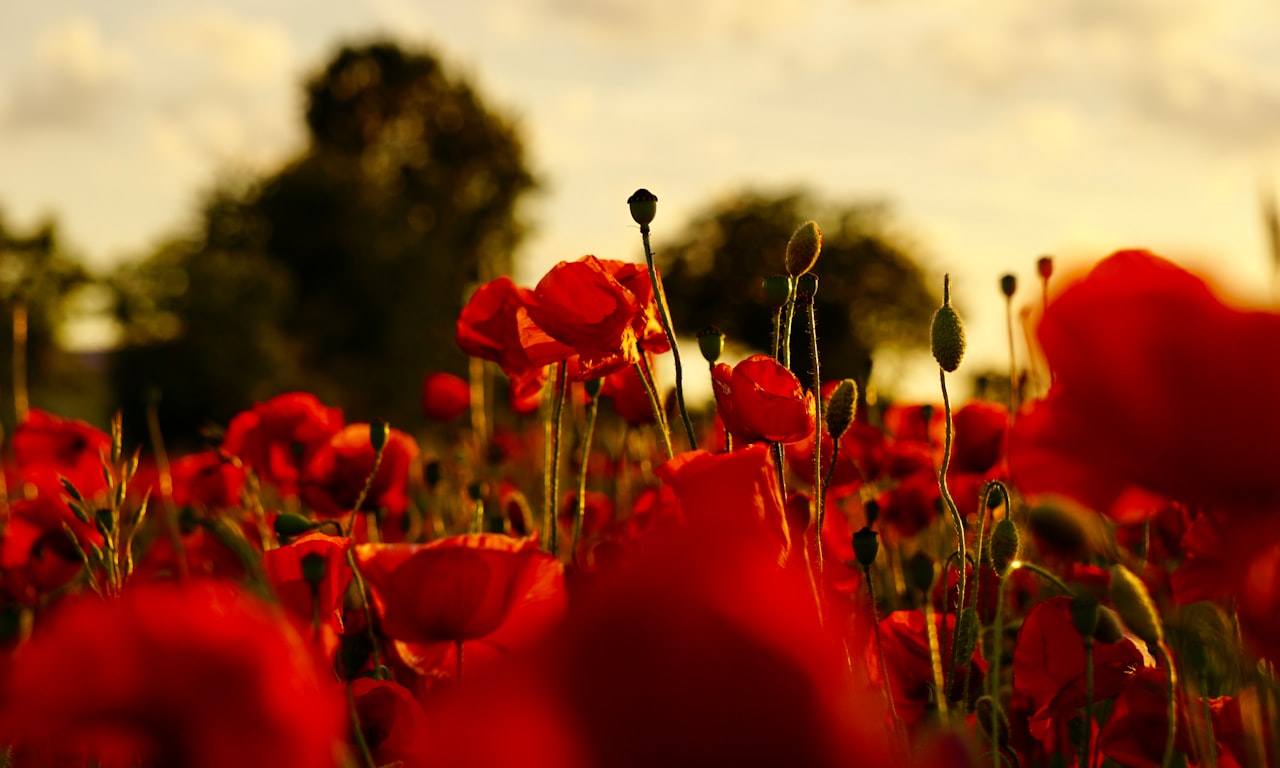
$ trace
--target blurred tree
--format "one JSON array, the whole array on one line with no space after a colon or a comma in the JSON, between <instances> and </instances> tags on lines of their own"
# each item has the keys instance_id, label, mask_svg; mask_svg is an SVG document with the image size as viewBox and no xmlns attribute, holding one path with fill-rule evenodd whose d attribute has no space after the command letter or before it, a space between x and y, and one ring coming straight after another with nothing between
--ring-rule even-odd
<instances>
[{"instance_id":1,"label":"blurred tree","mask_svg":"<svg viewBox=\"0 0 1280 768\"><path fill-rule=\"evenodd\" d=\"M194 418L223 421L256 398L287 387L304 387L361 419L383 418L402 425L420 420L420 381L427 370L465 371L466 360L453 341L455 323L469 285L510 272L513 252L525 232L516 205L535 186L514 124L487 108L469 84L451 75L433 55L378 42L341 50L306 86L307 149L277 172L239 190L220 190L205 209L197 235L156 252L145 266L132 268L120 314L134 348L122 357L121 398L146 378L164 390L166 431L188 431Z\"/></svg>"},{"instance_id":2,"label":"blurred tree","mask_svg":"<svg viewBox=\"0 0 1280 768\"><path fill-rule=\"evenodd\" d=\"M88 284L89 276L79 261L66 252L60 240L56 223L51 221L40 222L27 233L11 229L0 215L0 336L0 412L7 427L12 427L33 398L37 406L53 409L59 406L59 387L54 385L64 354L56 344L56 336L68 313L68 300L77 289ZM15 340L26 347L25 354L14 357ZM15 379L15 364L19 372Z\"/></svg>"},{"instance_id":3,"label":"blurred tree","mask_svg":"<svg viewBox=\"0 0 1280 768\"><path fill-rule=\"evenodd\" d=\"M821 254L813 273L819 277L816 308L823 380L853 377L861 384L866 384L873 352L883 347L928 348L930 316L940 303L938 293L927 286L920 265L920 248L897 227L887 206L879 203L847 205L821 201L805 190L776 193L748 191L718 202L696 216L671 245L659 245L656 257L664 276L664 285L676 325L686 334L708 325L718 325L731 342L766 351L771 347L772 313L761 292L761 280L772 274L785 274L785 249L790 236L803 221L816 220L823 235ZM792 367L807 385L811 365L805 316L798 312L792 330Z\"/></svg>"}]
</instances>

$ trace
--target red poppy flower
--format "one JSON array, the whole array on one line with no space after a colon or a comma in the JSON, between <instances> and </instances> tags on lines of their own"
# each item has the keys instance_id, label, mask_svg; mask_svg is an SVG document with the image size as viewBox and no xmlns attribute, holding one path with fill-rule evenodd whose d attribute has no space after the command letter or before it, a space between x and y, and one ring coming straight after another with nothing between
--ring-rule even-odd
<instances>
[{"instance_id":1,"label":"red poppy flower","mask_svg":"<svg viewBox=\"0 0 1280 768\"><path fill-rule=\"evenodd\" d=\"M806 392L794 374L768 355L758 354L747 358L732 368L723 363L716 365L712 373L717 409L726 427L735 438L745 442L768 441L786 443L798 442L813 434L815 423L815 407L812 393Z\"/></svg>"},{"instance_id":2,"label":"red poppy flower","mask_svg":"<svg viewBox=\"0 0 1280 768\"><path fill-rule=\"evenodd\" d=\"M934 677L924 612L920 610L897 610L880 621L880 636L890 680L889 684L898 714L908 726L921 722L934 695ZM934 619L944 671L950 660L950 643L956 620L955 614L948 614L944 625L942 616L936 613ZM981 656L979 643L969 661L970 693L975 699L980 690L988 664ZM865 660L873 683L882 684L882 677L874 643L867 644ZM965 667L962 662L956 669L948 701L962 698Z\"/></svg>"},{"instance_id":3,"label":"red poppy flower","mask_svg":"<svg viewBox=\"0 0 1280 768\"><path fill-rule=\"evenodd\" d=\"M349 538L331 536L318 532L311 532L285 545L263 553L263 566L268 579L301 636L311 639L316 648L332 661L338 649L338 637L343 631L342 617L344 596L353 575L345 556L352 544ZM307 578L308 565L303 565L306 558L314 558L321 571L314 585Z\"/></svg>"},{"instance_id":4,"label":"red poppy flower","mask_svg":"<svg viewBox=\"0 0 1280 768\"><path fill-rule=\"evenodd\" d=\"M644 426L654 423L655 415L644 384L634 365L605 376L601 387L600 396L610 402L614 410L626 424L635 427Z\"/></svg>"},{"instance_id":5,"label":"red poppy flower","mask_svg":"<svg viewBox=\"0 0 1280 768\"><path fill-rule=\"evenodd\" d=\"M975 401L965 405L953 414L953 446L949 474L956 472L981 474L992 471L1004 456L1005 442L1009 420L1007 410L1004 406L984 401Z\"/></svg>"},{"instance_id":6,"label":"red poppy flower","mask_svg":"<svg viewBox=\"0 0 1280 768\"><path fill-rule=\"evenodd\" d=\"M1121 251L1100 262L1084 280L1068 288L1049 306L1038 331L1041 343L1056 379L1048 398L1032 410L1039 418L1020 418L1014 432L1018 440L1011 453L1016 463L1023 451L1050 453L1058 458L1054 465L1105 478L1096 488L1116 494L1131 483L1180 501L1244 509L1267 509L1280 505L1280 487L1274 480L1275 435L1280 433L1280 357L1259 351L1275 348L1280 336L1280 315L1227 307L1199 278L1145 251ZM1023 490L1072 492L1072 478L1015 469ZM1086 499L1098 510L1110 507L1110 499ZM1229 392L1210 405L1204 401L1208 392Z\"/></svg>"},{"instance_id":7,"label":"red poppy flower","mask_svg":"<svg viewBox=\"0 0 1280 768\"><path fill-rule=\"evenodd\" d=\"M42 764L69 749L89 749L122 760L132 752L131 764L181 765L206 768L234 765L250 768L330 768L345 728L345 710L339 687L323 679L288 623L271 607L227 584L195 583L185 587L150 585L131 588L116 602L83 597L65 604L38 627L30 642L19 648L11 673L0 682L0 743L17 744L18 763Z\"/></svg>"},{"instance_id":8,"label":"red poppy flower","mask_svg":"<svg viewBox=\"0 0 1280 768\"><path fill-rule=\"evenodd\" d=\"M374 467L376 453L370 441L370 424L352 424L335 434L314 452L300 481L300 497L316 514L324 516L340 516L350 512ZM361 507L363 511L384 510L393 517L404 513L408 502L407 492L410 466L420 451L415 440L404 432L390 428L383 452L381 464Z\"/></svg>"},{"instance_id":9,"label":"red poppy flower","mask_svg":"<svg viewBox=\"0 0 1280 768\"><path fill-rule=\"evenodd\" d=\"M394 682L367 678L357 678L352 683L352 692L363 738L377 766L390 765L399 762L403 768L421 768L427 764L428 753L423 737L427 724L422 708L410 691Z\"/></svg>"},{"instance_id":10,"label":"red poppy flower","mask_svg":"<svg viewBox=\"0 0 1280 768\"><path fill-rule=\"evenodd\" d=\"M1019 632L1013 658L1014 692L1030 700L1033 713L1030 719L1031 733L1042 741L1049 739L1057 717L1071 718L1085 704L1086 670L1083 638L1076 629L1070 613L1071 598L1063 596L1040 601L1028 613ZM1094 694L1095 702L1114 697L1143 663L1143 655L1128 638L1122 638L1114 643L1096 641L1093 650Z\"/></svg>"},{"instance_id":11,"label":"red poppy flower","mask_svg":"<svg viewBox=\"0 0 1280 768\"><path fill-rule=\"evenodd\" d=\"M434 372L426 375L423 380L422 397L423 410L429 419L443 423L452 421L469 412L471 408L471 395L469 383L458 376L445 372Z\"/></svg>"},{"instance_id":12,"label":"red poppy flower","mask_svg":"<svg viewBox=\"0 0 1280 768\"><path fill-rule=\"evenodd\" d=\"M173 462L171 472L173 486L172 495L173 503L179 507L198 505L206 508L219 509L239 506L245 475L244 469L227 460L221 452L210 450L181 457Z\"/></svg>"},{"instance_id":13,"label":"red poppy flower","mask_svg":"<svg viewBox=\"0 0 1280 768\"><path fill-rule=\"evenodd\" d=\"M285 496L296 496L298 479L312 453L343 427L344 417L339 409L326 407L313 395L304 391L280 395L239 414L231 420L221 448L228 454L237 457L256 473L263 482L274 486Z\"/></svg>"},{"instance_id":14,"label":"red poppy flower","mask_svg":"<svg viewBox=\"0 0 1280 768\"><path fill-rule=\"evenodd\" d=\"M14 460L20 473L25 476L33 467L43 467L69 480L84 497L88 498L107 488L102 469L102 457L110 458L111 438L102 431L82 421L62 418L38 409L30 409L26 419L14 430L11 440Z\"/></svg>"},{"instance_id":15,"label":"red poppy flower","mask_svg":"<svg viewBox=\"0 0 1280 768\"><path fill-rule=\"evenodd\" d=\"M58 479L61 475L48 465L31 465L26 471L26 480L16 489L20 494L9 501L10 517L0 528L0 592L21 603L32 604L41 596L67 583L79 573L83 565L73 543L67 537L64 526L69 527L84 550L103 544L102 536L91 523L82 522L72 512Z\"/></svg>"},{"instance_id":16,"label":"red poppy flower","mask_svg":"<svg viewBox=\"0 0 1280 768\"><path fill-rule=\"evenodd\" d=\"M504 276L484 284L472 296L462 311L457 322L456 341L465 354L498 363L509 377L514 379L564 359L573 354L572 349L551 337L530 319L527 308L533 293L518 286L508 277Z\"/></svg>"}]
</instances>

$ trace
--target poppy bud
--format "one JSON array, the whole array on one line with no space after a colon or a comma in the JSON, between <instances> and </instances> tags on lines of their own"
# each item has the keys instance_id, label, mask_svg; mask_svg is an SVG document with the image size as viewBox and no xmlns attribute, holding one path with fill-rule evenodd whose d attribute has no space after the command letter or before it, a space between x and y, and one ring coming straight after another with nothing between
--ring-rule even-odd
<instances>
[{"instance_id":1,"label":"poppy bud","mask_svg":"<svg viewBox=\"0 0 1280 768\"><path fill-rule=\"evenodd\" d=\"M1055 506L1039 506L1030 510L1027 521L1029 529L1035 537L1055 550L1065 552L1080 552L1085 548L1088 538L1080 520L1069 512Z\"/></svg>"},{"instance_id":2,"label":"poppy bud","mask_svg":"<svg viewBox=\"0 0 1280 768\"><path fill-rule=\"evenodd\" d=\"M1016 291L1017 281L1016 276L1012 274L1004 274L1000 280L1001 292L1007 297L1012 298Z\"/></svg>"},{"instance_id":3,"label":"poppy bud","mask_svg":"<svg viewBox=\"0 0 1280 768\"><path fill-rule=\"evenodd\" d=\"M1117 612L1124 623L1135 635L1151 646L1158 646L1164 641L1163 630L1157 610L1143 582L1123 565L1113 565L1111 569L1110 597Z\"/></svg>"},{"instance_id":4,"label":"poppy bud","mask_svg":"<svg viewBox=\"0 0 1280 768\"><path fill-rule=\"evenodd\" d=\"M584 382L584 389L589 398L594 399L599 395L602 388L603 382L603 378L595 378Z\"/></svg>"},{"instance_id":5,"label":"poppy bud","mask_svg":"<svg viewBox=\"0 0 1280 768\"><path fill-rule=\"evenodd\" d=\"M989 740L994 741L991 729L994 714L1000 744L1008 744L1010 740L1009 722L1003 711L995 708L991 696L984 695L978 698L975 703L976 714L977 720L983 732Z\"/></svg>"},{"instance_id":6,"label":"poppy bud","mask_svg":"<svg viewBox=\"0 0 1280 768\"><path fill-rule=\"evenodd\" d=\"M926 593L931 589L936 578L936 561L923 551L918 551L906 562L906 575L908 583L918 591Z\"/></svg>"},{"instance_id":7,"label":"poppy bud","mask_svg":"<svg viewBox=\"0 0 1280 768\"><path fill-rule=\"evenodd\" d=\"M934 313L931 328L931 351L939 365L945 372L953 372L958 369L965 351L965 336L963 323L958 313L950 303L950 279L948 274L944 282L944 304Z\"/></svg>"},{"instance_id":8,"label":"poppy bud","mask_svg":"<svg viewBox=\"0 0 1280 768\"><path fill-rule=\"evenodd\" d=\"M762 286L765 303L771 307L778 308L785 306L792 299L793 281L788 275L774 275L764 278Z\"/></svg>"},{"instance_id":9,"label":"poppy bud","mask_svg":"<svg viewBox=\"0 0 1280 768\"><path fill-rule=\"evenodd\" d=\"M432 490L440 483L443 478L443 467L440 461L435 459L431 459L423 462L422 470L423 480L425 485L428 490Z\"/></svg>"},{"instance_id":10,"label":"poppy bud","mask_svg":"<svg viewBox=\"0 0 1280 768\"><path fill-rule=\"evenodd\" d=\"M827 403L826 418L828 432L833 439L839 439L847 430L854 418L856 411L858 390L856 382L852 379L846 378L841 381L832 394Z\"/></svg>"},{"instance_id":11,"label":"poppy bud","mask_svg":"<svg viewBox=\"0 0 1280 768\"><path fill-rule=\"evenodd\" d=\"M879 545L877 533L865 526L853 534L853 546L856 559L862 567L870 567L874 562L878 554Z\"/></svg>"},{"instance_id":12,"label":"poppy bud","mask_svg":"<svg viewBox=\"0 0 1280 768\"><path fill-rule=\"evenodd\" d=\"M697 334L697 339L700 351L709 364L713 365L719 360L724 348L725 335L720 329L713 325L709 325L700 330Z\"/></svg>"},{"instance_id":13,"label":"poppy bud","mask_svg":"<svg viewBox=\"0 0 1280 768\"><path fill-rule=\"evenodd\" d=\"M958 631L956 641L955 657L961 666L970 662L977 647L980 631L980 623L977 610L974 606L968 606L960 613Z\"/></svg>"},{"instance_id":14,"label":"poppy bud","mask_svg":"<svg viewBox=\"0 0 1280 768\"><path fill-rule=\"evenodd\" d=\"M381 451L386 444L389 434L389 425L383 421L379 420L369 424L369 437L370 443L375 452Z\"/></svg>"},{"instance_id":15,"label":"poppy bud","mask_svg":"<svg viewBox=\"0 0 1280 768\"><path fill-rule=\"evenodd\" d=\"M796 297L797 301L806 304L812 301L816 295L818 284L818 277L811 272L807 272L796 278Z\"/></svg>"},{"instance_id":16,"label":"poppy bud","mask_svg":"<svg viewBox=\"0 0 1280 768\"><path fill-rule=\"evenodd\" d=\"M815 221L807 221L795 230L787 245L785 264L787 273L794 277L798 277L808 272L813 268L820 254L822 242L821 233Z\"/></svg>"},{"instance_id":17,"label":"poppy bud","mask_svg":"<svg viewBox=\"0 0 1280 768\"><path fill-rule=\"evenodd\" d=\"M647 189L642 188L635 191L627 200L633 220L642 226L646 226L652 222L656 215L656 204L659 198Z\"/></svg>"},{"instance_id":18,"label":"poppy bud","mask_svg":"<svg viewBox=\"0 0 1280 768\"><path fill-rule=\"evenodd\" d=\"M275 519L273 528L278 537L291 537L300 535L309 531L313 528L313 523L305 517L291 513L279 513Z\"/></svg>"},{"instance_id":19,"label":"poppy bud","mask_svg":"<svg viewBox=\"0 0 1280 768\"><path fill-rule=\"evenodd\" d=\"M1100 613L1098 601L1089 595L1074 597L1069 608L1075 628L1085 639L1092 639L1096 634L1100 618Z\"/></svg>"},{"instance_id":20,"label":"poppy bud","mask_svg":"<svg viewBox=\"0 0 1280 768\"><path fill-rule=\"evenodd\" d=\"M474 502L482 501L487 496L487 485L481 482L473 482L468 484L466 491L469 499Z\"/></svg>"},{"instance_id":21,"label":"poppy bud","mask_svg":"<svg viewBox=\"0 0 1280 768\"><path fill-rule=\"evenodd\" d=\"M300 561L302 579L316 591L325 577L327 569L325 556L317 552L312 552L303 556Z\"/></svg>"},{"instance_id":22,"label":"poppy bud","mask_svg":"<svg viewBox=\"0 0 1280 768\"><path fill-rule=\"evenodd\" d=\"M990 549L992 564L997 573L1003 575L1009 566L1017 557L1020 545L1020 537L1016 525L1006 517L996 524L991 537Z\"/></svg>"},{"instance_id":23,"label":"poppy bud","mask_svg":"<svg viewBox=\"0 0 1280 768\"><path fill-rule=\"evenodd\" d=\"M1042 279L1047 280L1052 276L1053 270L1053 260L1051 256L1046 255L1039 258L1037 262L1037 271Z\"/></svg>"}]
</instances>

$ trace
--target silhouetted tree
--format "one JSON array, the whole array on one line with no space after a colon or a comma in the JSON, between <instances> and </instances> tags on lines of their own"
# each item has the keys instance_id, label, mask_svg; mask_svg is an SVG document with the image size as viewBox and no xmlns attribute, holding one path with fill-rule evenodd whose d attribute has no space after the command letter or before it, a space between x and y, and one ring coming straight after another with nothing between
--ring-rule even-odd
<instances>
[{"instance_id":1,"label":"silhouetted tree","mask_svg":"<svg viewBox=\"0 0 1280 768\"><path fill-rule=\"evenodd\" d=\"M277 172L240 190L221 190L206 207L198 234L155 253L147 267L133 272L136 298L121 303L136 349L122 357L121 397L147 376L165 391L164 402L180 396L191 417L179 417L177 403L163 410L167 429L187 430L198 417L222 421L269 390L301 386L365 419L380 417L402 425L420 418L419 387L422 375L433 368L463 372L467 361L453 342L454 325L469 285L510 271L512 254L525 231L517 214L518 200L535 186L514 124L489 109L468 83L450 74L432 54L380 42L342 49L307 85L306 123L310 140L304 152ZM176 333L149 352L145 316ZM157 280L182 290L156 294Z\"/></svg>"},{"instance_id":2,"label":"silhouetted tree","mask_svg":"<svg viewBox=\"0 0 1280 768\"><path fill-rule=\"evenodd\" d=\"M763 299L760 282L769 275L784 274L785 247L792 233L804 220L816 220L824 236L821 255L814 272L819 277L816 310L823 379L852 377L865 384L873 351L888 346L907 348L928 346L929 319L941 300L927 285L919 264L919 248L896 224L884 203L841 204L822 201L805 191L775 193L748 191L711 205L668 245L659 240L656 257L663 271L665 288L675 322L683 332L693 333L705 325L717 325L731 341L762 351L771 348L772 312ZM811 369L804 316L797 314L792 334L792 368L800 373Z\"/></svg>"}]
</instances>

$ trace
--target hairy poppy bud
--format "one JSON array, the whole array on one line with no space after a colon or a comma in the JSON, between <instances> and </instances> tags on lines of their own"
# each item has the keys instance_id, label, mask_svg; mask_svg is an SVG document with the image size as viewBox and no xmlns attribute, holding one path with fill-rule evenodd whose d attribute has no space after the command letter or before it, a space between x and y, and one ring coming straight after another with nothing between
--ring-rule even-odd
<instances>
[{"instance_id":1,"label":"hairy poppy bud","mask_svg":"<svg viewBox=\"0 0 1280 768\"><path fill-rule=\"evenodd\" d=\"M792 235L787 245L785 264L787 273L794 277L798 277L810 271L814 266L820 254L822 242L821 233L815 221L807 221L799 226Z\"/></svg>"},{"instance_id":2,"label":"hairy poppy bud","mask_svg":"<svg viewBox=\"0 0 1280 768\"><path fill-rule=\"evenodd\" d=\"M993 714L995 715L995 725L998 730L999 744L1008 744L1010 740L1010 731L1009 722L1002 709L996 709L990 696L985 695L978 698L975 703L975 707L978 723L988 740L992 740L993 736L992 730Z\"/></svg>"},{"instance_id":3,"label":"hairy poppy bud","mask_svg":"<svg viewBox=\"0 0 1280 768\"><path fill-rule=\"evenodd\" d=\"M1003 575L1009 566L1017 557L1020 545L1020 537L1016 525L1006 517L996 524L991 537L990 549L992 564L997 573Z\"/></svg>"},{"instance_id":4,"label":"hairy poppy bud","mask_svg":"<svg viewBox=\"0 0 1280 768\"><path fill-rule=\"evenodd\" d=\"M305 517L291 513L279 513L275 519L273 528L278 537L291 537L300 535L309 531L314 527L313 523Z\"/></svg>"},{"instance_id":5,"label":"hairy poppy bud","mask_svg":"<svg viewBox=\"0 0 1280 768\"><path fill-rule=\"evenodd\" d=\"M765 278L762 282L763 296L767 305L774 308L779 308L784 306L791 300L794 284L791 278L785 275L774 275Z\"/></svg>"},{"instance_id":6,"label":"hairy poppy bud","mask_svg":"<svg viewBox=\"0 0 1280 768\"><path fill-rule=\"evenodd\" d=\"M945 372L953 372L958 369L964 354L966 343L963 323L958 313L950 303L950 279L948 275L944 282L944 303L933 315L931 330L931 351L939 365Z\"/></svg>"},{"instance_id":7,"label":"hairy poppy bud","mask_svg":"<svg viewBox=\"0 0 1280 768\"><path fill-rule=\"evenodd\" d=\"M1111 569L1110 597L1117 612L1124 623L1135 635L1151 646L1156 646L1162 643L1164 638L1162 625L1156 608L1143 582L1123 565L1113 565Z\"/></svg>"},{"instance_id":8,"label":"hairy poppy bud","mask_svg":"<svg viewBox=\"0 0 1280 768\"><path fill-rule=\"evenodd\" d=\"M926 593L931 589L936 578L936 561L923 551L917 551L906 563L905 573L909 585L918 591Z\"/></svg>"},{"instance_id":9,"label":"hairy poppy bud","mask_svg":"<svg viewBox=\"0 0 1280 768\"><path fill-rule=\"evenodd\" d=\"M709 325L700 330L697 334L697 339L700 351L706 361L713 365L719 360L724 348L725 335L720 329L713 325Z\"/></svg>"},{"instance_id":10,"label":"hairy poppy bud","mask_svg":"<svg viewBox=\"0 0 1280 768\"><path fill-rule=\"evenodd\" d=\"M1089 595L1075 597L1071 602L1070 611L1075 628L1085 639L1092 639L1096 634L1100 618L1100 613L1098 601Z\"/></svg>"},{"instance_id":11,"label":"hairy poppy bud","mask_svg":"<svg viewBox=\"0 0 1280 768\"><path fill-rule=\"evenodd\" d=\"M956 649L956 657L961 665L967 664L971 659L977 647L980 631L980 623L977 610L974 606L968 606L960 613Z\"/></svg>"},{"instance_id":12,"label":"hairy poppy bud","mask_svg":"<svg viewBox=\"0 0 1280 768\"><path fill-rule=\"evenodd\" d=\"M1051 256L1046 255L1039 258L1037 262L1037 271L1042 279L1047 280L1052 276L1053 270L1053 260Z\"/></svg>"},{"instance_id":13,"label":"hairy poppy bud","mask_svg":"<svg viewBox=\"0 0 1280 768\"><path fill-rule=\"evenodd\" d=\"M806 304L812 301L816 295L818 287L818 277L811 272L807 272L796 279L796 297L797 301Z\"/></svg>"},{"instance_id":14,"label":"hairy poppy bud","mask_svg":"<svg viewBox=\"0 0 1280 768\"><path fill-rule=\"evenodd\" d=\"M389 435L389 425L385 422L380 420L370 423L369 428L369 437L370 443L375 452L381 451L385 446Z\"/></svg>"},{"instance_id":15,"label":"hairy poppy bud","mask_svg":"<svg viewBox=\"0 0 1280 768\"><path fill-rule=\"evenodd\" d=\"M1004 274L1000 280L1001 292L1007 297L1012 298L1016 291L1017 283L1016 275L1011 274Z\"/></svg>"},{"instance_id":16,"label":"hairy poppy bud","mask_svg":"<svg viewBox=\"0 0 1280 768\"><path fill-rule=\"evenodd\" d=\"M847 430L855 417L858 392L856 383L853 379L847 378L841 381L832 394L827 403L826 417L828 434L834 439L839 439Z\"/></svg>"},{"instance_id":17,"label":"hairy poppy bud","mask_svg":"<svg viewBox=\"0 0 1280 768\"><path fill-rule=\"evenodd\" d=\"M646 226L653 221L656 215L656 204L659 198L647 189L642 188L635 191L627 200L632 218L638 224Z\"/></svg>"},{"instance_id":18,"label":"hairy poppy bud","mask_svg":"<svg viewBox=\"0 0 1280 768\"><path fill-rule=\"evenodd\" d=\"M859 564L864 567L870 567L874 562L878 554L879 545L877 533L865 526L853 534L853 546L856 558Z\"/></svg>"}]
</instances>

